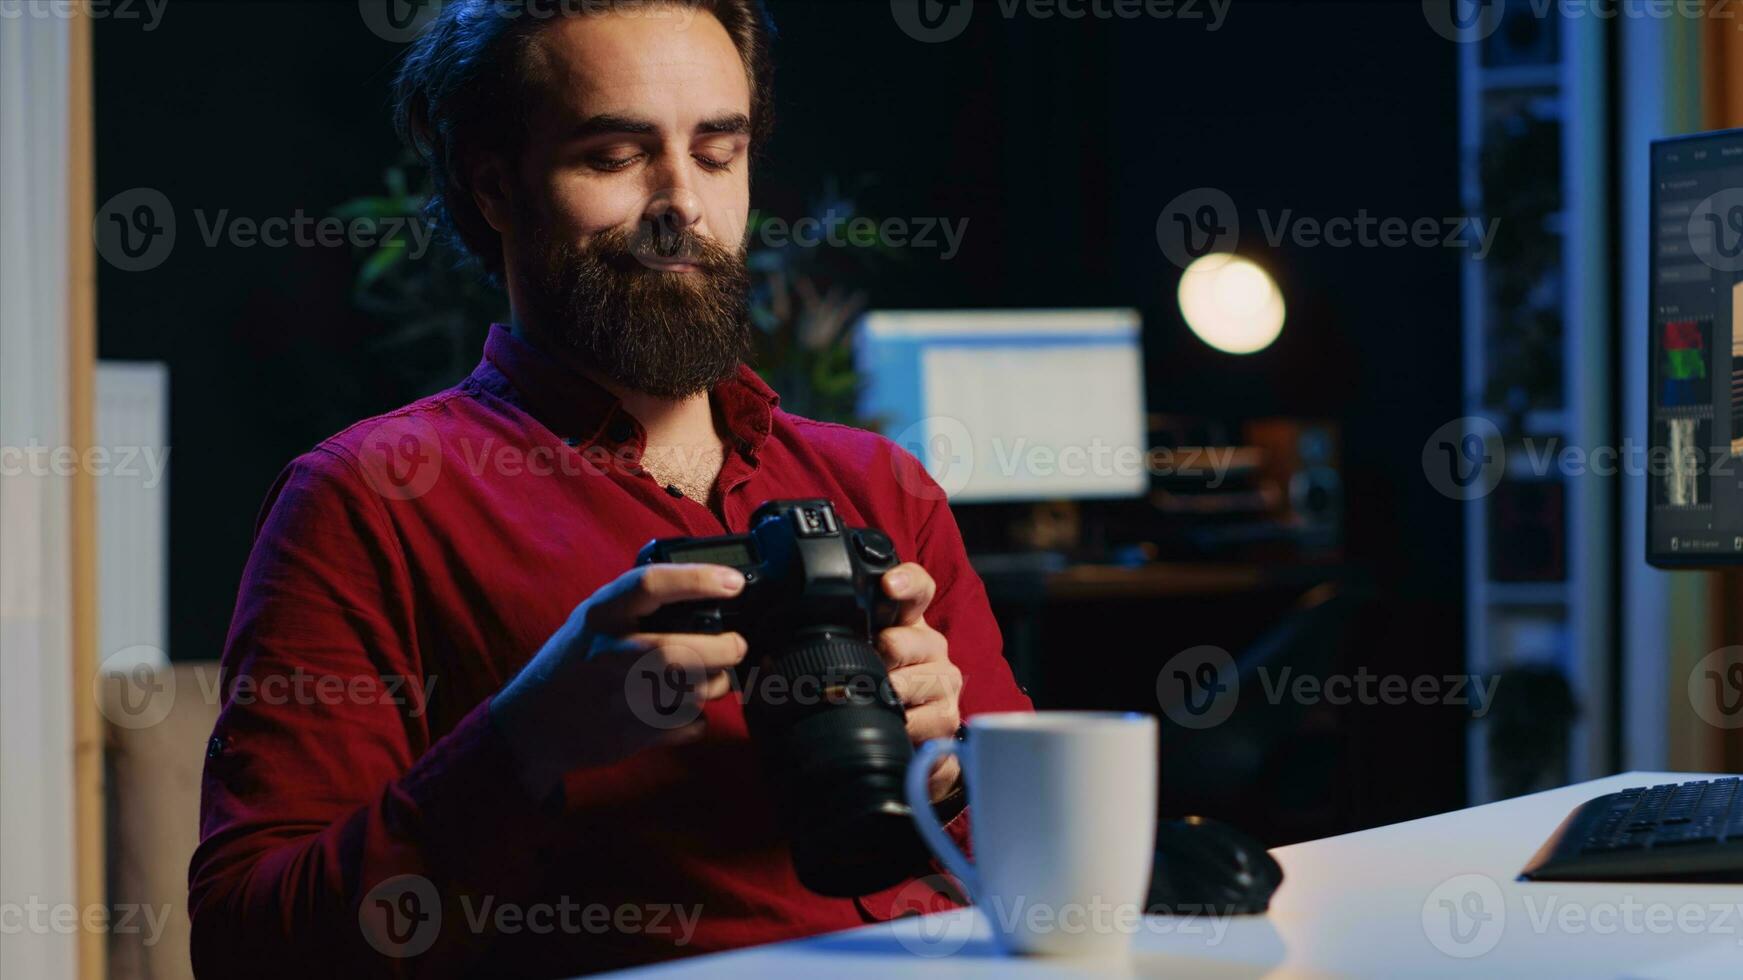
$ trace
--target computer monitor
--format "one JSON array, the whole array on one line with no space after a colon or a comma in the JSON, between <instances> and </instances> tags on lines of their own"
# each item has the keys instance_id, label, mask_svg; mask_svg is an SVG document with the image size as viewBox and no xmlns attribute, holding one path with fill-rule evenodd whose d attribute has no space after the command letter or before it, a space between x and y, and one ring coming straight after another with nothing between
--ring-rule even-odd
<instances>
[{"instance_id":1,"label":"computer monitor","mask_svg":"<svg viewBox=\"0 0 1743 980\"><path fill-rule=\"evenodd\" d=\"M1136 497L1149 491L1140 316L1130 308L1089 310L885 311L866 313L856 332L856 362L864 381L860 413L917 457L954 503Z\"/></svg>"},{"instance_id":2,"label":"computer monitor","mask_svg":"<svg viewBox=\"0 0 1743 980\"><path fill-rule=\"evenodd\" d=\"M1650 562L1663 566L1743 563L1743 129L1656 141L1651 153L1650 348L1647 555Z\"/></svg>"}]
</instances>

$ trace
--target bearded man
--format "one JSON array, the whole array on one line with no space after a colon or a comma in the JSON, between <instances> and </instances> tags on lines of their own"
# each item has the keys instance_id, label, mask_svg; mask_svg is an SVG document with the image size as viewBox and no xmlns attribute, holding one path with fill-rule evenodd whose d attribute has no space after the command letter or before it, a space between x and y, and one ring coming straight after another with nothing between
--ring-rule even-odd
<instances>
[{"instance_id":1,"label":"bearded man","mask_svg":"<svg viewBox=\"0 0 1743 980\"><path fill-rule=\"evenodd\" d=\"M757 0L555 3L449 0L408 52L396 84L399 128L435 176L429 214L509 295L512 322L492 326L479 366L457 386L336 434L287 466L264 506L224 654L225 701L207 750L199 846L190 870L194 963L201 976L563 976L847 928L952 901L949 883L925 866L877 894L830 899L800 884L730 677L748 650L740 634L642 633L640 619L671 602L734 597L746 586L739 571L710 564L631 565L650 538L743 533L755 508L770 498L829 498L846 524L884 529L905 561L882 580L897 621L874 636L914 742L955 735L965 715L1030 707L1002 658L1000 635L943 494L914 458L877 434L789 415L750 366L745 243L752 158L768 135L772 103L768 24ZM652 665L694 678L695 719L676 727L653 723L631 698L635 671ZM930 774L931 800L961 844L968 822L955 761Z\"/></svg>"}]
</instances>

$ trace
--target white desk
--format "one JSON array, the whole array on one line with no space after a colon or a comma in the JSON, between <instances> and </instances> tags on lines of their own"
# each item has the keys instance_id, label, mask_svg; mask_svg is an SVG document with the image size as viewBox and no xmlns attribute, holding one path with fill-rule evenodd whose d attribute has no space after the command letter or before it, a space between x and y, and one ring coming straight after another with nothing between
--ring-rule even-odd
<instances>
[{"instance_id":1,"label":"white desk","mask_svg":"<svg viewBox=\"0 0 1743 980\"><path fill-rule=\"evenodd\" d=\"M1131 960L1110 966L1002 957L995 952L982 914L969 909L681 961L634 972L645 977L823 977L833 980L892 976L979 977L1163 976L1176 978L1463 977L1720 977L1743 978L1743 885L1687 885L1520 883L1515 875L1573 807L1587 799L1627 787L1709 778L1697 774L1629 773L1491 805L1277 849L1286 877L1267 916L1191 922L1171 917L1148 917L1138 929ZM1469 911L1454 935L1449 906Z\"/></svg>"}]
</instances>

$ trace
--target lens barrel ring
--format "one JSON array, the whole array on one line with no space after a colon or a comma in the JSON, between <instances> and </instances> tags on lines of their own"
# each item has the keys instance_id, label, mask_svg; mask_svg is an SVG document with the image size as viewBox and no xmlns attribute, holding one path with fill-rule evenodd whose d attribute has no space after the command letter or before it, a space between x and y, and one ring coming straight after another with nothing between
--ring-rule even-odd
<instances>
[{"instance_id":1,"label":"lens barrel ring","mask_svg":"<svg viewBox=\"0 0 1743 980\"><path fill-rule=\"evenodd\" d=\"M889 674L875 648L865 641L853 637L827 636L799 640L784 651L768 660L767 674L790 682L803 677L813 677L846 680L859 676L869 676L883 682Z\"/></svg>"}]
</instances>

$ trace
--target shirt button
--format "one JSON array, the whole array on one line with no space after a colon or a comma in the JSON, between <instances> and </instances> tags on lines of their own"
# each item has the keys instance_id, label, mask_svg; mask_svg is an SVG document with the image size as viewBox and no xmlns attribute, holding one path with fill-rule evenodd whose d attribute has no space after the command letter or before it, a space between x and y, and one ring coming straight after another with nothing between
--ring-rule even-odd
<instances>
[{"instance_id":1,"label":"shirt button","mask_svg":"<svg viewBox=\"0 0 1743 980\"><path fill-rule=\"evenodd\" d=\"M206 753L207 759L216 759L223 753L225 746L223 738L215 736L209 740Z\"/></svg>"},{"instance_id":2,"label":"shirt button","mask_svg":"<svg viewBox=\"0 0 1743 980\"><path fill-rule=\"evenodd\" d=\"M634 434L634 428L629 419L620 417L613 421L608 431L608 436L613 442L622 443L631 439Z\"/></svg>"},{"instance_id":3,"label":"shirt button","mask_svg":"<svg viewBox=\"0 0 1743 980\"><path fill-rule=\"evenodd\" d=\"M572 448L578 447L582 440L578 437L571 436L563 439L563 442L568 446Z\"/></svg>"}]
</instances>

